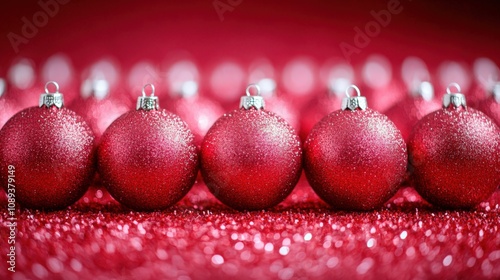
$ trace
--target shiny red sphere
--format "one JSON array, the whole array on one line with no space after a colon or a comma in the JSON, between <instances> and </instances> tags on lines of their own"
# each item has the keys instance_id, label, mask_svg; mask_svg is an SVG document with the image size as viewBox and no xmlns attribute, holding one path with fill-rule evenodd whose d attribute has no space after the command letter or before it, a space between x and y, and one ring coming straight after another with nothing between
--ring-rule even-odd
<instances>
[{"instance_id":1,"label":"shiny red sphere","mask_svg":"<svg viewBox=\"0 0 500 280\"><path fill-rule=\"evenodd\" d=\"M313 129L304 144L304 167L307 179L317 194L334 208L348 210L370 210L382 206L388 199L394 195L405 174L407 166L407 154L406 145L399 131L391 121L385 116L368 108L364 110L338 110L323 118Z\"/></svg>"},{"instance_id":2,"label":"shiny red sphere","mask_svg":"<svg viewBox=\"0 0 500 280\"><path fill-rule=\"evenodd\" d=\"M134 210L158 210L166 208L176 203L187 193L194 183L198 170L198 159L197 148L194 141L194 136L185 123L176 115L164 110L153 110L149 111L139 110L134 110L123 115L113 122L103 134L98 150L98 165L103 184L117 201Z\"/></svg>"},{"instance_id":3,"label":"shiny red sphere","mask_svg":"<svg viewBox=\"0 0 500 280\"><path fill-rule=\"evenodd\" d=\"M202 144L201 151L201 170L204 181L212 193L223 203L233 208L241 210L256 210L268 208L276 205L285 199L297 183L301 173L301 167L302 153L300 140L290 125L282 118L268 111L252 109L235 110L226 114L218 120L208 132Z\"/></svg>"},{"instance_id":4,"label":"shiny red sphere","mask_svg":"<svg viewBox=\"0 0 500 280\"><path fill-rule=\"evenodd\" d=\"M400 130L404 140L408 141L410 135L412 130L418 121L426 115L439 109L442 107L441 103L434 99L428 101L420 97L414 97L409 95L394 105L390 108L384 113L396 126Z\"/></svg>"},{"instance_id":5,"label":"shiny red sphere","mask_svg":"<svg viewBox=\"0 0 500 280\"><path fill-rule=\"evenodd\" d=\"M83 119L72 111L65 108L30 107L18 113L11 118L0 131L0 181L3 188L7 188L9 179L8 166L13 166L15 173L13 185L15 185L15 200L27 208L60 209L69 206L82 197L92 180L95 170L95 159L94 136L90 128Z\"/></svg>"},{"instance_id":6,"label":"shiny red sphere","mask_svg":"<svg viewBox=\"0 0 500 280\"><path fill-rule=\"evenodd\" d=\"M473 207L485 200L492 194L500 183L500 129L484 114L472 108L462 109L449 108L439 110L424 117L415 127L410 137L409 146L409 156L417 191L427 200L435 206L446 208L468 208Z\"/></svg>"}]
</instances>

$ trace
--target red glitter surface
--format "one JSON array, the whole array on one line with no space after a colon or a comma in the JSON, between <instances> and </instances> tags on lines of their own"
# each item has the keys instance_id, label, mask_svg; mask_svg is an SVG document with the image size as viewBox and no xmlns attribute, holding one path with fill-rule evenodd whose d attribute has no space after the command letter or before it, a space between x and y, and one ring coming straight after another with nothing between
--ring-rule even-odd
<instances>
[{"instance_id":1,"label":"red glitter surface","mask_svg":"<svg viewBox=\"0 0 500 280\"><path fill-rule=\"evenodd\" d=\"M412 188L403 188L383 207L370 212L353 212L333 211L315 195L303 179L289 197L279 205L266 211L238 212L223 205L201 184L196 185L181 202L164 211L145 213L130 211L122 207L105 192L92 190L70 209L52 212L17 209L15 213L17 220L16 247L16 273L6 271L7 204L3 194L1 200L0 250L3 264L0 273L2 279L217 279L229 278L250 279L330 279L334 278L373 279L498 279L500 275L500 191L471 211L444 211L433 208L422 200Z\"/></svg>"},{"instance_id":2,"label":"red glitter surface","mask_svg":"<svg viewBox=\"0 0 500 280\"><path fill-rule=\"evenodd\" d=\"M483 112L495 122L495 124L500 125L500 103L492 96L482 100L478 103L477 109Z\"/></svg>"}]
</instances>

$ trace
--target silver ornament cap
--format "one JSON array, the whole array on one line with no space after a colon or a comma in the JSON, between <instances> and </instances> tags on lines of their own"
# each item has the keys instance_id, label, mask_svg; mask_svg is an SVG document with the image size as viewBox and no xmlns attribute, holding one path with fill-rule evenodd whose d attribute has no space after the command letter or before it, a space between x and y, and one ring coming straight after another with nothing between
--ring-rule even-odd
<instances>
[{"instance_id":1,"label":"silver ornament cap","mask_svg":"<svg viewBox=\"0 0 500 280\"><path fill-rule=\"evenodd\" d=\"M48 108L54 106L58 108L62 108L64 105L64 101L63 94L59 92L59 86L57 82L53 81L50 81L46 83L45 88L45 93L42 93L39 100L39 107L43 107L44 106ZM54 85L55 89L55 92L50 92L49 89L49 85Z\"/></svg>"},{"instance_id":2,"label":"silver ornament cap","mask_svg":"<svg viewBox=\"0 0 500 280\"><path fill-rule=\"evenodd\" d=\"M342 110L346 110L348 109L352 111L359 109L362 110L366 110L367 108L367 102L366 97L362 96L361 96L359 88L355 85L350 85L346 90L345 92L347 97L343 98L342 102L341 107ZM352 96L348 93L350 89L354 89L356 91L357 95L358 96Z\"/></svg>"},{"instance_id":3,"label":"silver ornament cap","mask_svg":"<svg viewBox=\"0 0 500 280\"><path fill-rule=\"evenodd\" d=\"M136 110L143 110L147 111L152 110L158 110L159 106L158 97L154 95L155 93L155 88L153 84L145 84L142 90L142 96L138 97L136 108ZM150 96L146 96L146 90L147 86L151 88L151 92Z\"/></svg>"},{"instance_id":4,"label":"silver ornament cap","mask_svg":"<svg viewBox=\"0 0 500 280\"><path fill-rule=\"evenodd\" d=\"M254 108L258 110L266 108L265 107L265 103L264 99L261 95L261 91L259 85L255 84L251 84L247 86L246 91L246 96L242 96L240 100L240 108L249 109L253 107ZM250 91L253 87L256 91L256 95L251 95Z\"/></svg>"},{"instance_id":5,"label":"silver ornament cap","mask_svg":"<svg viewBox=\"0 0 500 280\"><path fill-rule=\"evenodd\" d=\"M446 108L453 106L454 108L458 108L461 107L466 108L466 99L464 94L460 93L461 89L461 87L456 83L453 83L449 84L446 90L447 93L443 96L443 107ZM452 88L456 88L456 92L452 92Z\"/></svg>"}]
</instances>

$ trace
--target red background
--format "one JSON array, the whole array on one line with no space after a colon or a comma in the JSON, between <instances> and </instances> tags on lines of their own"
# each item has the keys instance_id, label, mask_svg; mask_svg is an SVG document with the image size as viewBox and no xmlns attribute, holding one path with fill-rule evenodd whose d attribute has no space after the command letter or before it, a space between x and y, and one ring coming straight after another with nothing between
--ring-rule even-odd
<instances>
[{"instance_id":1,"label":"red background","mask_svg":"<svg viewBox=\"0 0 500 280\"><path fill-rule=\"evenodd\" d=\"M369 11L386 9L388 1L243 1L232 10L224 13L224 21L220 20L212 1L99 1L95 0L81 1L74 0L60 7L60 11L26 44L21 44L19 53L15 53L7 38L8 33L22 34L22 17L30 18L42 8L34 1L5 1L1 4L0 63L4 71L12 60L20 56L31 58L38 65L55 52L63 52L69 55L78 70L103 56L112 55L126 68L141 59L149 59L160 62L176 51L185 50L192 54L202 67L223 58L233 58L245 64L260 56L268 57L278 66L297 55L308 55L320 62L328 58L343 56L338 45L342 42L353 44L356 26L362 28L373 19ZM375 51L385 54L395 63L400 63L407 55L416 55L424 59L432 68L446 58L470 63L479 56L491 57L498 65L500 59L497 49L500 45L498 7L496 1L401 1L402 13L392 16L390 23L358 54L352 56L352 62L358 63Z\"/></svg>"}]
</instances>

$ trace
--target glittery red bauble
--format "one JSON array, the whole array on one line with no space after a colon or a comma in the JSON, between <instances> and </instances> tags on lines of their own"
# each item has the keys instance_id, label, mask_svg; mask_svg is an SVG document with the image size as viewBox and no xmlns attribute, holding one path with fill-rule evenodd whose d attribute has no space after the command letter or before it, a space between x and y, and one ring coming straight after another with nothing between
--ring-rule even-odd
<instances>
[{"instance_id":1,"label":"glittery red bauble","mask_svg":"<svg viewBox=\"0 0 500 280\"><path fill-rule=\"evenodd\" d=\"M338 110L325 117L313 128L304 145L304 167L308 181L319 196L333 207L338 209L359 210L369 210L382 206L390 197L394 195L405 174L407 166L407 155L406 146L401 134L390 120L386 116L369 109L363 110Z\"/></svg>"},{"instance_id":2,"label":"glittery red bauble","mask_svg":"<svg viewBox=\"0 0 500 280\"><path fill-rule=\"evenodd\" d=\"M334 94L328 94L320 97L309 102L303 111L301 115L300 126L300 137L304 142L313 128L319 121L332 112L336 110L340 107L341 103L341 99Z\"/></svg>"},{"instance_id":3,"label":"glittery red bauble","mask_svg":"<svg viewBox=\"0 0 500 280\"><path fill-rule=\"evenodd\" d=\"M117 98L109 98L99 99L92 96L86 99L80 98L76 99L70 106L75 112L84 118L91 128L96 138L96 143L98 143L102 135L106 129L112 122L123 114L130 110L129 106Z\"/></svg>"},{"instance_id":4,"label":"glittery red bauble","mask_svg":"<svg viewBox=\"0 0 500 280\"><path fill-rule=\"evenodd\" d=\"M198 159L197 148L194 142L194 136L185 123L177 116L165 110L153 111L135 110L125 114L112 123L102 136L98 151L98 160L99 172L105 185L112 196L118 201L128 207L137 210L157 210L166 208L174 204L182 198L194 184L198 170Z\"/></svg>"},{"instance_id":5,"label":"glittery red bauble","mask_svg":"<svg viewBox=\"0 0 500 280\"><path fill-rule=\"evenodd\" d=\"M176 114L187 123L189 127L195 136L195 144L200 145L206 133L219 117L223 115L224 111L218 103L214 102L207 98L198 95L190 97L182 97L167 103L166 109Z\"/></svg>"},{"instance_id":6,"label":"glittery red bauble","mask_svg":"<svg viewBox=\"0 0 500 280\"><path fill-rule=\"evenodd\" d=\"M7 171L9 164L15 168L15 196L17 202L26 207L32 208L59 209L71 205L83 195L91 182L95 171L95 160L94 137L92 131L82 118L66 108L59 109L55 107L30 107L13 116L0 131L0 180L3 188L7 188Z\"/></svg>"},{"instance_id":7,"label":"glittery red bauble","mask_svg":"<svg viewBox=\"0 0 500 280\"><path fill-rule=\"evenodd\" d=\"M300 177L302 152L299 138L289 124L282 118L269 111L243 108L226 114L218 120L208 132L202 144L201 153L201 168L203 179L212 193L221 201L232 208L252 210L269 208L283 201L292 190Z\"/></svg>"},{"instance_id":8,"label":"glittery red bauble","mask_svg":"<svg viewBox=\"0 0 500 280\"><path fill-rule=\"evenodd\" d=\"M489 197L500 183L500 129L484 114L472 108L450 108L439 110L424 117L416 126L410 137L409 146L409 155L417 191L427 200L436 206L448 208L469 208L475 206Z\"/></svg>"},{"instance_id":9,"label":"glittery red bauble","mask_svg":"<svg viewBox=\"0 0 500 280\"><path fill-rule=\"evenodd\" d=\"M481 101L477 104L477 109L481 111L494 121L499 127L500 125L500 102L496 100L493 96L490 97Z\"/></svg>"},{"instance_id":10,"label":"glittery red bauble","mask_svg":"<svg viewBox=\"0 0 500 280\"><path fill-rule=\"evenodd\" d=\"M396 126L400 130L404 140L408 141L410 135L412 130L418 121L426 115L441 108L441 103L433 99L431 100L426 100L421 97L415 97L408 95L408 96L390 108L384 113Z\"/></svg>"}]
</instances>

